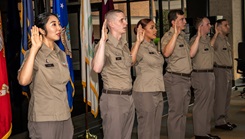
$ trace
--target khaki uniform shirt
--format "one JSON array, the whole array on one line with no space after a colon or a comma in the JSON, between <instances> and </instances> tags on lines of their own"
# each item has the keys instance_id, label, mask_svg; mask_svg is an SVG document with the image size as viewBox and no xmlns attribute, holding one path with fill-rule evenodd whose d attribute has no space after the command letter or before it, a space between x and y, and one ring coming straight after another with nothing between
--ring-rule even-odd
<instances>
[{"instance_id":1,"label":"khaki uniform shirt","mask_svg":"<svg viewBox=\"0 0 245 139\"><path fill-rule=\"evenodd\" d=\"M214 54L215 54L214 58L214 62L216 65L225 66L232 66L232 49L230 43L228 41L228 37L224 37L220 35L218 35L215 42L214 47Z\"/></svg>"},{"instance_id":2,"label":"khaki uniform shirt","mask_svg":"<svg viewBox=\"0 0 245 139\"><path fill-rule=\"evenodd\" d=\"M193 58L192 60L193 68L193 69L198 70L206 70L213 69L213 65L214 61L213 63L214 52L213 48L210 43L210 39L207 35L206 39L205 37L201 37L199 41L198 49L196 54ZM192 45L194 42L197 36L196 35L192 37L190 41L190 45Z\"/></svg>"},{"instance_id":3,"label":"khaki uniform shirt","mask_svg":"<svg viewBox=\"0 0 245 139\"><path fill-rule=\"evenodd\" d=\"M158 52L157 52L155 44L152 42L150 43L146 41L143 41L140 46L137 54L136 65L135 63L136 73L136 79L134 83L133 90L139 92L148 92L165 91L163 77L163 69L164 59L162 55Z\"/></svg>"},{"instance_id":4,"label":"khaki uniform shirt","mask_svg":"<svg viewBox=\"0 0 245 139\"><path fill-rule=\"evenodd\" d=\"M181 73L190 74L192 70L190 54L189 55L190 50L189 49L189 45L187 42L184 37L185 33L183 32L181 32L176 41L174 50L172 54L167 58L166 57L167 66L166 70L169 72L174 72ZM163 49L168 43L172 37L174 33L174 28L171 27L169 31L165 33L161 40L162 45Z\"/></svg>"},{"instance_id":5,"label":"khaki uniform shirt","mask_svg":"<svg viewBox=\"0 0 245 139\"><path fill-rule=\"evenodd\" d=\"M67 60L66 59L66 54L55 44L54 50L50 49L43 43L35 58L33 73L32 77L32 81L30 85L31 98L29 103L28 118L29 121L34 121L38 122L47 121L59 121L66 120L70 118L70 109L68 105L67 93L66 89L66 85L70 77ZM29 54L29 51L27 51L24 61L20 69L21 69L27 58Z\"/></svg>"},{"instance_id":6,"label":"khaki uniform shirt","mask_svg":"<svg viewBox=\"0 0 245 139\"><path fill-rule=\"evenodd\" d=\"M130 49L129 51L128 45L125 39L125 38L122 37L119 41L115 38L109 33L108 35L108 39L105 45L105 61L104 66L101 73L103 84L104 89L111 90L119 90L124 91L131 90L132 88L131 70L132 58L130 54Z\"/></svg>"}]
</instances>

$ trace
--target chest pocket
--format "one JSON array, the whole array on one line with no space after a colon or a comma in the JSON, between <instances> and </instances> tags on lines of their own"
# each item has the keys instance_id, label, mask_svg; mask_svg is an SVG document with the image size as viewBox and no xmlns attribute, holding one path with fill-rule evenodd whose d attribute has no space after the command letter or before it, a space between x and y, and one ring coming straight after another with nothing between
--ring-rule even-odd
<instances>
[{"instance_id":1,"label":"chest pocket","mask_svg":"<svg viewBox=\"0 0 245 139\"><path fill-rule=\"evenodd\" d=\"M232 50L230 46L226 46L228 47L224 47L223 46L222 51L227 52L225 51L231 52Z\"/></svg>"},{"instance_id":2,"label":"chest pocket","mask_svg":"<svg viewBox=\"0 0 245 139\"><path fill-rule=\"evenodd\" d=\"M156 51L150 51L144 55L143 58L143 59L145 62L146 63L150 66L154 66L154 67L158 66L156 67L160 66L158 67L162 66L164 59L163 61L163 56L159 53Z\"/></svg>"},{"instance_id":3,"label":"chest pocket","mask_svg":"<svg viewBox=\"0 0 245 139\"><path fill-rule=\"evenodd\" d=\"M61 77L59 75L58 77L60 70L59 72L59 67L58 63L52 62L48 63L44 63L42 64L40 69L42 69L38 72L42 72L42 73L44 77L48 82L50 84L59 83Z\"/></svg>"},{"instance_id":4,"label":"chest pocket","mask_svg":"<svg viewBox=\"0 0 245 139\"><path fill-rule=\"evenodd\" d=\"M210 53L211 50L209 49L211 48L205 47L201 49L201 52L204 54Z\"/></svg>"},{"instance_id":5,"label":"chest pocket","mask_svg":"<svg viewBox=\"0 0 245 139\"><path fill-rule=\"evenodd\" d=\"M186 46L182 43L177 43L177 44L174 49L174 53L177 57L181 58L186 57L186 47L185 49Z\"/></svg>"},{"instance_id":6,"label":"chest pocket","mask_svg":"<svg viewBox=\"0 0 245 139\"><path fill-rule=\"evenodd\" d=\"M232 49L228 46L222 46L224 47L219 47L218 50L219 52L224 54L231 53Z\"/></svg>"},{"instance_id":7,"label":"chest pocket","mask_svg":"<svg viewBox=\"0 0 245 139\"><path fill-rule=\"evenodd\" d=\"M69 79L69 71L68 66L69 65L60 63L53 61L49 63L45 63L41 65L43 66L41 66L42 70L39 72L42 72L42 74L49 84L58 84L67 82Z\"/></svg>"},{"instance_id":8,"label":"chest pocket","mask_svg":"<svg viewBox=\"0 0 245 139\"><path fill-rule=\"evenodd\" d=\"M117 54L112 56L111 55L110 59L112 66L115 65L121 68L126 68L131 66L131 63L126 59L128 58L125 58L123 54Z\"/></svg>"},{"instance_id":9,"label":"chest pocket","mask_svg":"<svg viewBox=\"0 0 245 139\"><path fill-rule=\"evenodd\" d=\"M107 56L109 60L108 63L109 65L110 63L112 67L113 67L115 63L115 66L117 66L121 68L126 68L131 67L132 59L130 55L130 52L126 44L121 48L121 46L108 48L106 51L107 51Z\"/></svg>"}]
</instances>

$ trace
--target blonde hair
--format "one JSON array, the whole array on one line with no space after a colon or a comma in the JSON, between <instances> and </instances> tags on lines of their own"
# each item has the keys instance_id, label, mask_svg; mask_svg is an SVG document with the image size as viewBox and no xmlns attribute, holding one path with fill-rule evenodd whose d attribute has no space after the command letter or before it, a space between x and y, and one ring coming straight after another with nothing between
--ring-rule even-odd
<instances>
[{"instance_id":1,"label":"blonde hair","mask_svg":"<svg viewBox=\"0 0 245 139\"><path fill-rule=\"evenodd\" d=\"M114 9L109 11L108 11L105 16L105 20L106 19L109 21L113 19L114 19L115 14L119 13L123 13L123 11L118 9Z\"/></svg>"}]
</instances>

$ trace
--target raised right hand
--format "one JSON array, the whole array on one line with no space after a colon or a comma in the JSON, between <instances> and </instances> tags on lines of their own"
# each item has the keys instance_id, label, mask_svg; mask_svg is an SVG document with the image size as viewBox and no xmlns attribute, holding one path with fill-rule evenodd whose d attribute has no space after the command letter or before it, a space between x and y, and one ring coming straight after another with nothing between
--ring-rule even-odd
<instances>
[{"instance_id":1,"label":"raised right hand","mask_svg":"<svg viewBox=\"0 0 245 139\"><path fill-rule=\"evenodd\" d=\"M107 19L105 19L105 20L102 27L102 31L101 40L105 42L106 42L108 38L108 34L106 33L108 33L107 24Z\"/></svg>"},{"instance_id":2,"label":"raised right hand","mask_svg":"<svg viewBox=\"0 0 245 139\"><path fill-rule=\"evenodd\" d=\"M201 37L202 33L202 30L203 24L201 24L198 26L197 35L199 37Z\"/></svg>"},{"instance_id":3,"label":"raised right hand","mask_svg":"<svg viewBox=\"0 0 245 139\"><path fill-rule=\"evenodd\" d=\"M181 31L182 31L180 27L177 26L178 20L176 19L174 27L175 33L177 35L179 35Z\"/></svg>"},{"instance_id":4,"label":"raised right hand","mask_svg":"<svg viewBox=\"0 0 245 139\"><path fill-rule=\"evenodd\" d=\"M220 30L216 22L215 25L215 34L219 34L220 32Z\"/></svg>"},{"instance_id":5,"label":"raised right hand","mask_svg":"<svg viewBox=\"0 0 245 139\"><path fill-rule=\"evenodd\" d=\"M32 48L40 49L39 48L41 47L42 43L42 35L39 34L39 28L34 25L31 30L31 38Z\"/></svg>"},{"instance_id":6,"label":"raised right hand","mask_svg":"<svg viewBox=\"0 0 245 139\"><path fill-rule=\"evenodd\" d=\"M145 30L143 29L141 25L139 25L137 29L137 34L136 38L137 36L137 41L141 43L144 39L145 34Z\"/></svg>"}]
</instances>

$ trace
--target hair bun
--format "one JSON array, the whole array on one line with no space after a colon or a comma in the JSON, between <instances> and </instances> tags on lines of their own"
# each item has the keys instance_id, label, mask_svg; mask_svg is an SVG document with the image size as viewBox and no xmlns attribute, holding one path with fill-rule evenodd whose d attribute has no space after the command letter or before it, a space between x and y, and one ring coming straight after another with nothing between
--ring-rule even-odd
<instances>
[{"instance_id":1,"label":"hair bun","mask_svg":"<svg viewBox=\"0 0 245 139\"><path fill-rule=\"evenodd\" d=\"M135 35L137 35L137 25L136 27L135 25L134 30Z\"/></svg>"}]
</instances>

